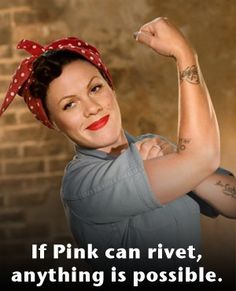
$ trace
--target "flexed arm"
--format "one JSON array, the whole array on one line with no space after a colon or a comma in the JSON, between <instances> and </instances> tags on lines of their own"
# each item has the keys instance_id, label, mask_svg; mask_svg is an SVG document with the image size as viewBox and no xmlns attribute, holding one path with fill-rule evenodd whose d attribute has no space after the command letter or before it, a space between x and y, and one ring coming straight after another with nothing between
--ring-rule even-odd
<instances>
[{"instance_id":1,"label":"flexed arm","mask_svg":"<svg viewBox=\"0 0 236 291\"><path fill-rule=\"evenodd\" d=\"M192 190L192 197L198 197L212 207L220 214L228 218L236 218L236 179L234 175L230 172L219 167L214 173L209 176L193 189ZM143 160L148 160L150 159L163 157L164 155L168 155L177 151L177 147L172 143L162 137L153 137L151 138L146 138L140 141L136 142L137 148ZM207 216L210 213L206 212ZM196 199L200 202L201 204L200 200Z\"/></svg>"},{"instance_id":2,"label":"flexed arm","mask_svg":"<svg viewBox=\"0 0 236 291\"><path fill-rule=\"evenodd\" d=\"M181 32L165 18L159 18L141 27L138 33L136 39L140 42L148 46L161 55L174 57L177 67L179 82L179 106L178 141L178 148L177 152L161 157L147 160L143 162L151 186L153 191L161 203L167 203L181 196L195 188L198 184L216 170L219 164L220 158L220 146L218 125L213 106L199 67L197 56Z\"/></svg>"}]
</instances>

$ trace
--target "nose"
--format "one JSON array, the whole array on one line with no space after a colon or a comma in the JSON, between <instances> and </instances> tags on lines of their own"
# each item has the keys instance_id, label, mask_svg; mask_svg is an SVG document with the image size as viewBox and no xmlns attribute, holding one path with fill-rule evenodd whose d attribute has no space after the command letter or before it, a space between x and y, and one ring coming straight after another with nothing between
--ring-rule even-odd
<instances>
[{"instance_id":1,"label":"nose","mask_svg":"<svg viewBox=\"0 0 236 291\"><path fill-rule=\"evenodd\" d=\"M92 98L85 98L87 99L83 101L83 113L86 118L90 116L91 115L95 115L103 109L102 105L97 102L96 101L91 99Z\"/></svg>"}]
</instances>

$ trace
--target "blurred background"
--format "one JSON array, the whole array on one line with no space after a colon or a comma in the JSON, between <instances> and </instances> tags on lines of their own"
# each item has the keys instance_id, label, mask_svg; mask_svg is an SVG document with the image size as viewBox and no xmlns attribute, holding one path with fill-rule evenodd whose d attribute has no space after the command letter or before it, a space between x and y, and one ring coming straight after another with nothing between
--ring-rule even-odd
<instances>
[{"instance_id":1,"label":"blurred background","mask_svg":"<svg viewBox=\"0 0 236 291\"><path fill-rule=\"evenodd\" d=\"M44 45L58 38L69 36L77 36L98 47L113 77L123 116L124 128L134 135L150 132L162 135L174 142L176 141L177 115L177 78L175 65L173 60L158 56L152 51L134 41L132 34L142 25L159 16L167 16L178 25L190 40L198 52L201 68L213 100L220 125L222 144L222 166L236 174L236 81L236 0L211 0L207 1L191 0L55 0L0 0L0 102L4 98L11 76L26 53L16 50L16 45L22 38L31 39ZM60 134L43 126L30 114L21 98L17 96L10 107L0 119L0 261L1 266L22 262L30 256L31 243L51 243L57 242L67 243L72 241L59 195L61 178L66 164L74 155L73 145ZM203 239L203 259L208 268L219 272L223 278L226 274L235 277L236 221L221 217L214 219L202 217Z\"/></svg>"}]
</instances>

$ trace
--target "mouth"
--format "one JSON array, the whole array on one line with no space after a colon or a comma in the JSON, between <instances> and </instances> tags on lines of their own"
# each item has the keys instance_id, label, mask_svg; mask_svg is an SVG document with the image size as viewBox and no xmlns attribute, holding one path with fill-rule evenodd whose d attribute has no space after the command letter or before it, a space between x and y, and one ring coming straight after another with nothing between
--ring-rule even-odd
<instances>
[{"instance_id":1,"label":"mouth","mask_svg":"<svg viewBox=\"0 0 236 291\"><path fill-rule=\"evenodd\" d=\"M104 127L107 123L109 119L109 115L107 115L103 117L97 121L96 121L88 126L86 129L91 130L93 131L98 130Z\"/></svg>"}]
</instances>

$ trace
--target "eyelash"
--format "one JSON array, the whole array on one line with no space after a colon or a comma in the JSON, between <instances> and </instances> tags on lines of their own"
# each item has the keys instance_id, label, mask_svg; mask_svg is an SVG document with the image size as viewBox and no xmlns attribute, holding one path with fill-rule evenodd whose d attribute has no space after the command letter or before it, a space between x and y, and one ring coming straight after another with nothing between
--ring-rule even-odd
<instances>
[{"instance_id":1,"label":"eyelash","mask_svg":"<svg viewBox=\"0 0 236 291\"><path fill-rule=\"evenodd\" d=\"M94 92L92 93L99 91L102 87L102 84L97 84L99 85L94 85L96 86L92 87L91 92ZM98 90L97 89L98 87Z\"/></svg>"},{"instance_id":2,"label":"eyelash","mask_svg":"<svg viewBox=\"0 0 236 291\"><path fill-rule=\"evenodd\" d=\"M97 84L99 85L94 85L96 86L92 87L91 92L94 93L95 93L101 89L103 85L101 84ZM63 108L63 110L67 110L67 109L71 108L72 104L76 102L73 101L69 101L71 102L66 103Z\"/></svg>"},{"instance_id":3,"label":"eyelash","mask_svg":"<svg viewBox=\"0 0 236 291\"><path fill-rule=\"evenodd\" d=\"M71 108L71 105L76 102L72 101L69 101L71 102L66 103L63 108L63 110L67 110L67 109Z\"/></svg>"}]
</instances>

